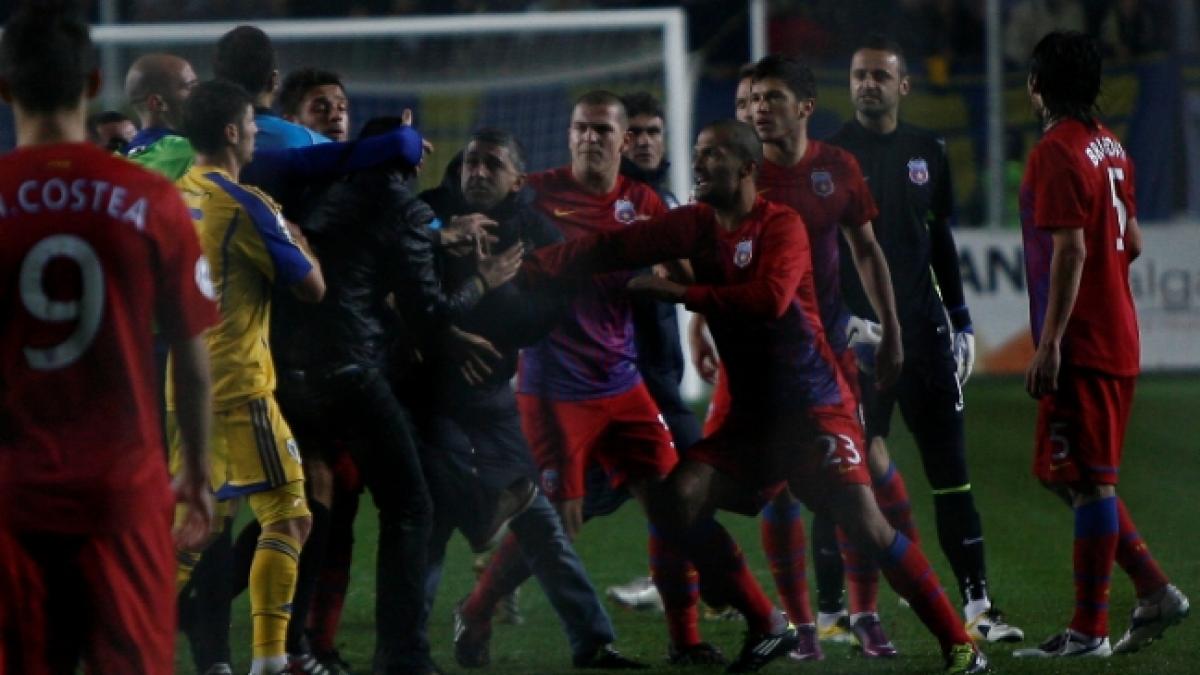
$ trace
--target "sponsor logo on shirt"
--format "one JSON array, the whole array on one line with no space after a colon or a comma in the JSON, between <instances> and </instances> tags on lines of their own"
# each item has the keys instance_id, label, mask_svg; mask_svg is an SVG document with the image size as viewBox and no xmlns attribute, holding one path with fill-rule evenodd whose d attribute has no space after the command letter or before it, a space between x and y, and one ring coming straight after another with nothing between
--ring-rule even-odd
<instances>
[{"instance_id":1,"label":"sponsor logo on shirt","mask_svg":"<svg viewBox=\"0 0 1200 675\"><path fill-rule=\"evenodd\" d=\"M820 170L811 172L811 180L812 188L815 194L821 197L828 197L834 193L835 187L832 175L829 171Z\"/></svg>"},{"instance_id":2,"label":"sponsor logo on shirt","mask_svg":"<svg viewBox=\"0 0 1200 675\"><path fill-rule=\"evenodd\" d=\"M626 199L618 199L614 205L614 217L619 223L627 225L632 223L639 219L636 209L633 203Z\"/></svg>"},{"instance_id":3,"label":"sponsor logo on shirt","mask_svg":"<svg viewBox=\"0 0 1200 675\"><path fill-rule=\"evenodd\" d=\"M752 240L747 239L741 241L736 244L733 257L733 261L734 265L740 268L744 268L749 265L752 260L753 251Z\"/></svg>"},{"instance_id":4,"label":"sponsor logo on shirt","mask_svg":"<svg viewBox=\"0 0 1200 675\"><path fill-rule=\"evenodd\" d=\"M912 183L919 186L927 184L929 180L929 173L927 161L923 158L918 157L909 160L907 165L909 178Z\"/></svg>"}]
</instances>

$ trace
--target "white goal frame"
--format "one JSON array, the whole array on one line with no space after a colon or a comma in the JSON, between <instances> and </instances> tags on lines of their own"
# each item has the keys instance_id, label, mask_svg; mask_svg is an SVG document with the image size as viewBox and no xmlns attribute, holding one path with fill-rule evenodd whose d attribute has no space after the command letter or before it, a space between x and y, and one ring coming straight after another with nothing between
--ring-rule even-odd
<instances>
[{"instance_id":1,"label":"white goal frame","mask_svg":"<svg viewBox=\"0 0 1200 675\"><path fill-rule=\"evenodd\" d=\"M320 20L266 20L253 22L277 42L305 40L472 35L507 33L591 32L618 29L659 29L662 34L665 107L667 134L667 157L671 163L670 181L673 192L686 200L691 188L690 149L692 138L692 100L694 88L687 65L686 16L681 8L606 10L569 12L541 12L447 16L380 17ZM123 81L124 73L112 73L117 68L115 55L105 48L139 43L176 44L214 43L225 33L243 22L198 22L188 23L109 24L92 26L92 40L102 51L102 67L110 84Z\"/></svg>"}]
</instances>

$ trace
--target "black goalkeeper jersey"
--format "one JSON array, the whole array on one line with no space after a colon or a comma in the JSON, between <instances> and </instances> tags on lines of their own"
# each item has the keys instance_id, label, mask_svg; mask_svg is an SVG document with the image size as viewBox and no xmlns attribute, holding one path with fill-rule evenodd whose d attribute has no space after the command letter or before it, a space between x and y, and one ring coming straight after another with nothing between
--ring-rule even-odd
<instances>
[{"instance_id":1,"label":"black goalkeeper jersey","mask_svg":"<svg viewBox=\"0 0 1200 675\"><path fill-rule=\"evenodd\" d=\"M931 325L945 325L943 298L948 309L964 305L957 254L950 228L953 206L950 171L944 141L934 133L901 122L893 133L881 134L868 130L855 120L850 120L827 142L845 148L855 156L879 209L879 214L873 222L875 233L889 266L905 343L923 339ZM853 265L841 266L842 289L847 306L856 315L877 320ZM840 241L840 253L844 260L850 260L850 252L843 237ZM941 292L939 297L934 274Z\"/></svg>"}]
</instances>

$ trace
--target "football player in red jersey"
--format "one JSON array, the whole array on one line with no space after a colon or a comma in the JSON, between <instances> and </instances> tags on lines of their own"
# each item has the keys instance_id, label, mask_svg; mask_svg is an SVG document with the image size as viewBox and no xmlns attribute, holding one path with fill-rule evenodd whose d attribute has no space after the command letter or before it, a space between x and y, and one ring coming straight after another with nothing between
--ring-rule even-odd
<instances>
[{"instance_id":1,"label":"football player in red jersey","mask_svg":"<svg viewBox=\"0 0 1200 675\"><path fill-rule=\"evenodd\" d=\"M525 282L638 267L671 259L689 259L695 274L693 284L642 275L629 281L628 290L679 303L706 315L725 363L732 394L732 408L722 427L689 450L661 489L651 492L647 509L653 526L668 549L683 550L697 568L707 597L728 602L745 616L750 627L742 650L727 672L753 672L795 647L797 634L763 594L731 537L712 517L717 508L753 514L786 482L793 492L816 509L830 511L858 548L873 556L891 582L941 642L949 673L984 672L987 660L973 645L919 547L888 524L870 492L853 394L824 336L804 223L792 209L760 198L754 181L763 151L752 127L730 119L710 125L699 134L693 159L698 205L678 208L659 218L621 230L596 233L535 252L523 269Z\"/></svg>"},{"instance_id":2,"label":"football player in red jersey","mask_svg":"<svg viewBox=\"0 0 1200 675\"><path fill-rule=\"evenodd\" d=\"M1096 119L1096 101L1101 85L1101 54L1093 38L1077 32L1052 32L1034 47L1028 80L1029 95L1045 134L1030 155L1020 194L1022 229L1030 303L1030 318L1036 353L1026 375L1026 390L1039 401L1033 472L1043 484L1068 502L1074 512L1075 611L1068 628L1035 648L1019 650L1013 655L1037 657L1107 656L1114 652L1134 652L1154 640L1188 613L1189 601L1166 577L1147 549L1116 489L1124 435L1139 367L1139 340L1136 314L1128 279L1129 264L1141 252L1141 236L1136 217L1132 163L1118 139ZM1108 603L1111 571L1115 560L1134 583L1138 599L1128 630L1113 648L1108 639Z\"/></svg>"},{"instance_id":3,"label":"football player in red jersey","mask_svg":"<svg viewBox=\"0 0 1200 675\"><path fill-rule=\"evenodd\" d=\"M0 672L73 673L82 658L90 672L172 674L175 616L175 546L198 547L208 536L213 515L206 457L210 385L202 331L217 319L210 279L187 209L172 183L86 143L86 103L98 91L99 79L86 23L70 10L29 3L8 19L0 46L0 94L13 108L19 147L0 161L0 316L5 329L0 337L0 649ZM185 455L172 495L160 433L150 323L154 321L178 355L171 376L178 391ZM172 542L172 501L183 501L185 514Z\"/></svg>"}]
</instances>

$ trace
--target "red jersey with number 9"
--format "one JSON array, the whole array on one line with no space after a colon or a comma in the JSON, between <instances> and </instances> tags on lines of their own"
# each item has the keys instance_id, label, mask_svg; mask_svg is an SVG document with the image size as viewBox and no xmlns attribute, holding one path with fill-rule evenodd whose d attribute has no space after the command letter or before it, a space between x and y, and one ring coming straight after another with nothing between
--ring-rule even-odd
<instances>
[{"instance_id":1,"label":"red jersey with number 9","mask_svg":"<svg viewBox=\"0 0 1200 675\"><path fill-rule=\"evenodd\" d=\"M160 432L160 408L153 355L153 322L168 341L195 336L218 319L206 260L202 257L189 213L175 187L164 178L86 144L57 144L21 148L0 159L0 434L0 528L76 533L113 532L135 523L138 511L170 507L171 497Z\"/></svg>"},{"instance_id":2,"label":"red jersey with number 9","mask_svg":"<svg viewBox=\"0 0 1200 675\"><path fill-rule=\"evenodd\" d=\"M1127 222L1135 216L1134 180L1132 163L1118 139L1101 124L1091 127L1076 119L1064 119L1053 126L1035 147L1029 158L1020 193L1020 206L1032 333L1035 346L1040 340L1048 302L1053 249L1052 230L1064 228L1082 228L1087 251L1079 290L1061 345L1062 363L1119 376L1135 376L1139 370L1139 340L1136 313L1128 281L1130 258L1125 239Z\"/></svg>"}]
</instances>

